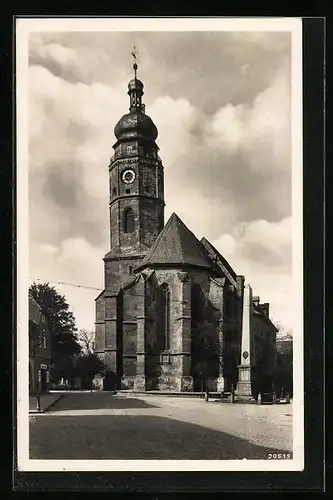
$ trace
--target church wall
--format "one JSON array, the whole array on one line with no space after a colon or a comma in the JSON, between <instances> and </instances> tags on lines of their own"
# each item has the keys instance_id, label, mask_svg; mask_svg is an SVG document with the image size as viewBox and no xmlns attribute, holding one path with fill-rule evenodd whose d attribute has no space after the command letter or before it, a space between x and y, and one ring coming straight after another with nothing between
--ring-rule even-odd
<instances>
[{"instance_id":1,"label":"church wall","mask_svg":"<svg viewBox=\"0 0 333 500\"><path fill-rule=\"evenodd\" d=\"M140 193L146 195L157 196L156 173L156 165L152 164L153 165L140 165L140 178L139 182L140 188Z\"/></svg>"},{"instance_id":2,"label":"church wall","mask_svg":"<svg viewBox=\"0 0 333 500\"><path fill-rule=\"evenodd\" d=\"M104 323L105 315L105 304L104 293L97 298L95 308L96 313L95 322L95 351L104 351L105 343L105 321Z\"/></svg>"},{"instance_id":3,"label":"church wall","mask_svg":"<svg viewBox=\"0 0 333 500\"><path fill-rule=\"evenodd\" d=\"M147 386L147 390L156 390L158 379L160 372L159 340L159 321L157 279L154 273L151 278L146 281L146 301L145 305L146 323L146 349L147 355L146 364Z\"/></svg>"},{"instance_id":4,"label":"church wall","mask_svg":"<svg viewBox=\"0 0 333 500\"><path fill-rule=\"evenodd\" d=\"M108 259L105 262L105 266L104 270L105 274L105 289L114 292L118 292L121 286L122 282L126 281L132 277L133 277L133 270L138 263L141 259L141 257L137 258L115 259L114 260Z\"/></svg>"},{"instance_id":5,"label":"church wall","mask_svg":"<svg viewBox=\"0 0 333 500\"><path fill-rule=\"evenodd\" d=\"M123 291L123 311L122 330L123 352L123 363L122 386L123 389L132 389L134 385L134 380L136 375L137 355L137 317L140 313L140 307L143 298L139 295L136 284Z\"/></svg>"},{"instance_id":6,"label":"church wall","mask_svg":"<svg viewBox=\"0 0 333 500\"><path fill-rule=\"evenodd\" d=\"M218 321L221 315L221 309L219 295L221 293L211 281L209 271L193 269L189 271L191 278L191 333L192 343L191 374L193 378L193 382L194 390L202 390L203 383L210 390L217 390L217 381L219 373L218 358L217 359L218 347L219 325ZM206 334L209 342L212 346L211 350L207 348L203 349L200 347Z\"/></svg>"},{"instance_id":7,"label":"church wall","mask_svg":"<svg viewBox=\"0 0 333 500\"><path fill-rule=\"evenodd\" d=\"M147 317L146 330L147 351L149 354L147 358L148 389L180 391L180 380L182 376L182 361L180 353L183 351L182 338L182 325L180 321L182 314L182 304L180 298L181 296L182 284L178 275L181 270L171 269L157 269L152 278L148 280L146 290L146 313ZM170 350L167 354L159 348L160 344L158 339L161 332L158 319L158 304L157 300L158 293L157 288L164 283L168 283L170 290Z\"/></svg>"},{"instance_id":8,"label":"church wall","mask_svg":"<svg viewBox=\"0 0 333 500\"><path fill-rule=\"evenodd\" d=\"M119 247L120 242L119 241L119 207L117 203L116 203L110 206L110 210L110 244L112 249Z\"/></svg>"},{"instance_id":9,"label":"church wall","mask_svg":"<svg viewBox=\"0 0 333 500\"><path fill-rule=\"evenodd\" d=\"M140 204L141 232L140 237L142 245L147 249L149 249L155 241L163 225L162 214L163 210L163 206L155 201L156 199L144 198L140 200Z\"/></svg>"},{"instance_id":10,"label":"church wall","mask_svg":"<svg viewBox=\"0 0 333 500\"><path fill-rule=\"evenodd\" d=\"M119 192L119 180L118 169L116 168L112 168L109 173L109 186L110 200L111 202L118 196Z\"/></svg>"},{"instance_id":11,"label":"church wall","mask_svg":"<svg viewBox=\"0 0 333 500\"><path fill-rule=\"evenodd\" d=\"M119 243L122 257L131 254L135 249L139 250L140 232L140 222L139 204L137 198L128 198L120 199L118 203L119 205L119 223L123 229L124 217L124 211L126 208L130 208L133 210L134 218L134 231L130 233L125 233L122 229L120 232L120 239Z\"/></svg>"},{"instance_id":12,"label":"church wall","mask_svg":"<svg viewBox=\"0 0 333 500\"><path fill-rule=\"evenodd\" d=\"M219 281L210 280L209 285L210 285L208 299L211 306L207 312L207 316L210 321L215 334L216 344L216 352L219 357L216 361L215 371L216 369L216 377L212 377L207 381L208 389L214 391L220 391L224 390L224 361L223 357L224 349L224 318L223 314L224 290L224 279L220 279Z\"/></svg>"},{"instance_id":13,"label":"church wall","mask_svg":"<svg viewBox=\"0 0 333 500\"><path fill-rule=\"evenodd\" d=\"M159 285L166 283L170 286L170 357L165 357L162 355L159 361L159 368L158 389L163 390L178 390L177 377L181 377L180 370L180 361L179 356L175 355L179 350L179 343L177 346L177 341L181 336L180 326L178 319L181 314L180 301L181 284L177 275L177 270L158 270L156 273Z\"/></svg>"}]
</instances>

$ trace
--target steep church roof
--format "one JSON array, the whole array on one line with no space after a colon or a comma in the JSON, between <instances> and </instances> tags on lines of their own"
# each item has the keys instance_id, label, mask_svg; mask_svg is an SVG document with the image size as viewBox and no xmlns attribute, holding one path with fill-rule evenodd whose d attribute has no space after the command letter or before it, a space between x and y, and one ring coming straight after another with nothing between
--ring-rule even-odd
<instances>
[{"instance_id":1,"label":"steep church roof","mask_svg":"<svg viewBox=\"0 0 333 500\"><path fill-rule=\"evenodd\" d=\"M203 237L200 242L204 247L209 256L209 258L215 262L215 263L222 271L232 282L236 280L237 275L231 266L228 262L214 246L204 237Z\"/></svg>"},{"instance_id":2,"label":"steep church roof","mask_svg":"<svg viewBox=\"0 0 333 500\"><path fill-rule=\"evenodd\" d=\"M152 246L143 259L135 269L137 271L145 267L157 265L181 265L179 266L189 265L211 269L212 265L209 260L204 249L201 244L195 236L187 227L175 213L173 213Z\"/></svg>"}]
</instances>

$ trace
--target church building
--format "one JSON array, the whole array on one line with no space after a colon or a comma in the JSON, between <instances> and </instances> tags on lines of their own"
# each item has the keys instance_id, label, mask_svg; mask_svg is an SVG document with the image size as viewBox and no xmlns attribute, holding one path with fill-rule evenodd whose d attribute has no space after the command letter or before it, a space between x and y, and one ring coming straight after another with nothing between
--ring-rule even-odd
<instances>
[{"instance_id":1,"label":"church building","mask_svg":"<svg viewBox=\"0 0 333 500\"><path fill-rule=\"evenodd\" d=\"M265 389L271 391L274 378L276 329L269 317L269 303L261 304L259 297L253 297L251 288L242 275L238 275L213 245L205 238L199 240L175 213L164 224L164 170L157 143L158 130L152 120L146 113L142 99L144 85L137 77L137 65L133 64L135 76L128 84L129 112L120 118L114 129L116 140L109 166L109 184L110 250L104 257L104 290L96 299L96 352L107 364L109 373L104 380L104 389L118 388L141 392L150 391L192 392L206 388L212 391L229 391L233 388L241 395L250 397Z\"/></svg>"}]
</instances>

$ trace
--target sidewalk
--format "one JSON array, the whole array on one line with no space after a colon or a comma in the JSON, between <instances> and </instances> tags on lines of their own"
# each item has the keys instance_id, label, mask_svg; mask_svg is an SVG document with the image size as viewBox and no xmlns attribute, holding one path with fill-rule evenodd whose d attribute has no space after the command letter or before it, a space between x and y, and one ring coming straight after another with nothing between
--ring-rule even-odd
<instances>
[{"instance_id":1,"label":"sidewalk","mask_svg":"<svg viewBox=\"0 0 333 500\"><path fill-rule=\"evenodd\" d=\"M65 395L61 394L43 394L41 395L40 396L40 400L41 412L44 412L48 410L55 403ZM37 401L36 396L29 396L29 413L39 413L37 409Z\"/></svg>"}]
</instances>

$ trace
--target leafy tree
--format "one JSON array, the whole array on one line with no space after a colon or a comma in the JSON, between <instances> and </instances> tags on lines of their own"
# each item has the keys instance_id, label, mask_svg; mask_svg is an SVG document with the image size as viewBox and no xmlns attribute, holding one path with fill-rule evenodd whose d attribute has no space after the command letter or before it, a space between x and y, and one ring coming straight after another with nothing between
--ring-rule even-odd
<instances>
[{"instance_id":1,"label":"leafy tree","mask_svg":"<svg viewBox=\"0 0 333 500\"><path fill-rule=\"evenodd\" d=\"M47 318L48 326L50 333L52 348L52 377L53 381L58 381L60 377L68 378L72 378L72 369L73 365L72 360L74 356L80 353L81 349L77 337L77 329L74 316L70 309L65 297L58 293L58 291L47 283L34 283L29 287L29 292L42 308Z\"/></svg>"},{"instance_id":2,"label":"leafy tree","mask_svg":"<svg viewBox=\"0 0 333 500\"><path fill-rule=\"evenodd\" d=\"M76 375L81 378L81 382L83 387L92 389L93 379L98 374L105 375L107 368L106 364L94 353L87 353L89 354L84 354L76 358L76 365L75 367Z\"/></svg>"}]
</instances>

